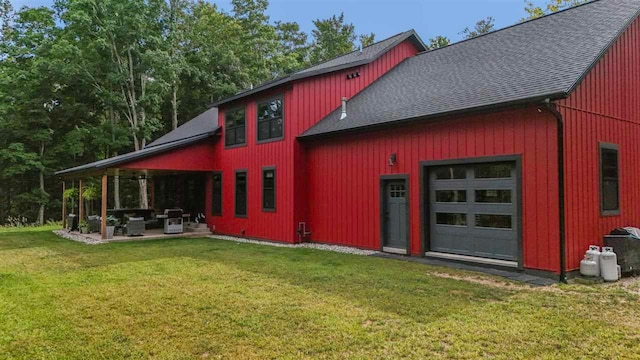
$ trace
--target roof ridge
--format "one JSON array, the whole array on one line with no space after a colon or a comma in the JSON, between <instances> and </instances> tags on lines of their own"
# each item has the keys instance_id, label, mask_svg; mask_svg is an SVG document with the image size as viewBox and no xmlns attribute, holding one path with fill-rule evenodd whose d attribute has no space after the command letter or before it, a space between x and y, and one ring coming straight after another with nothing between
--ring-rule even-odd
<instances>
[{"instance_id":1,"label":"roof ridge","mask_svg":"<svg viewBox=\"0 0 640 360\"><path fill-rule=\"evenodd\" d=\"M416 57L425 54L433 52L471 41L475 40L491 35L519 26L526 24L552 16L589 5L599 2L604 0L591 0L584 3L576 5L554 12L543 15L539 17L534 18L519 22L499 29L470 38L461 40L446 46L424 51L415 55Z\"/></svg>"},{"instance_id":2,"label":"roof ridge","mask_svg":"<svg viewBox=\"0 0 640 360\"><path fill-rule=\"evenodd\" d=\"M357 49L351 51L322 61L308 66L302 69L296 71L288 75L290 76L328 62L337 59L341 57L346 56L373 46L383 42L399 36L409 32L413 30L414 29L404 31L388 37L361 48Z\"/></svg>"}]
</instances>

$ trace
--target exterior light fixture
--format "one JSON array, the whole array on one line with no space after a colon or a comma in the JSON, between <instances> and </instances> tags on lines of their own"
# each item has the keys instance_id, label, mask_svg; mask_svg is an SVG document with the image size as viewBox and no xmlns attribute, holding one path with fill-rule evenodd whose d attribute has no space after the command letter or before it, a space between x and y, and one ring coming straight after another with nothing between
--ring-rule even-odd
<instances>
[{"instance_id":1,"label":"exterior light fixture","mask_svg":"<svg viewBox=\"0 0 640 360\"><path fill-rule=\"evenodd\" d=\"M397 161L397 157L396 153L393 153L389 156L388 160L388 164L390 167L395 165Z\"/></svg>"}]
</instances>

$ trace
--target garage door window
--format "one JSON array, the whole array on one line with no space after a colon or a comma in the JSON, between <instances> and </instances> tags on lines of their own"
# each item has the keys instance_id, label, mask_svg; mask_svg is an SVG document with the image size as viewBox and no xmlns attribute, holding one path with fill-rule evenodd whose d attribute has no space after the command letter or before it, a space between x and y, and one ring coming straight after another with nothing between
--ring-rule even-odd
<instances>
[{"instance_id":1,"label":"garage door window","mask_svg":"<svg viewBox=\"0 0 640 360\"><path fill-rule=\"evenodd\" d=\"M463 213L436 213L436 223L440 225L465 226L467 225L467 215Z\"/></svg>"},{"instance_id":2,"label":"garage door window","mask_svg":"<svg viewBox=\"0 0 640 360\"><path fill-rule=\"evenodd\" d=\"M512 194L511 190L475 190L475 201L479 203L496 203L494 204L503 203L508 203L508 204L512 202Z\"/></svg>"},{"instance_id":3,"label":"garage door window","mask_svg":"<svg viewBox=\"0 0 640 360\"><path fill-rule=\"evenodd\" d=\"M441 167L435 170L435 174L436 180L444 180L465 179L466 177L466 170L464 167L456 166L451 166L449 167Z\"/></svg>"},{"instance_id":4,"label":"garage door window","mask_svg":"<svg viewBox=\"0 0 640 360\"><path fill-rule=\"evenodd\" d=\"M482 164L480 165L476 165L474 169L474 175L476 179L483 179L506 178L512 178L512 166L508 164Z\"/></svg>"},{"instance_id":5,"label":"garage door window","mask_svg":"<svg viewBox=\"0 0 640 360\"><path fill-rule=\"evenodd\" d=\"M475 226L478 227L487 228L508 229L512 229L512 215L482 214L475 214Z\"/></svg>"},{"instance_id":6,"label":"garage door window","mask_svg":"<svg viewBox=\"0 0 640 360\"><path fill-rule=\"evenodd\" d=\"M464 190L441 190L436 192L436 202L447 203L463 203L467 202L467 192Z\"/></svg>"}]
</instances>

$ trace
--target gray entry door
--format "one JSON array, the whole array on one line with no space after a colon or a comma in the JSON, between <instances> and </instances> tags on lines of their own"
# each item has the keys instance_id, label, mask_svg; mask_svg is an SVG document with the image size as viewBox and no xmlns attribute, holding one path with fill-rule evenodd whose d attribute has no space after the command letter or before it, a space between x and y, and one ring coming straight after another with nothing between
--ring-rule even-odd
<instances>
[{"instance_id":1,"label":"gray entry door","mask_svg":"<svg viewBox=\"0 0 640 360\"><path fill-rule=\"evenodd\" d=\"M516 172L514 163L485 163L469 165L457 165L432 168L430 172L430 247L431 251L512 261L518 261L517 183Z\"/></svg>"},{"instance_id":2,"label":"gray entry door","mask_svg":"<svg viewBox=\"0 0 640 360\"><path fill-rule=\"evenodd\" d=\"M384 247L402 250L406 250L407 246L407 189L405 180L392 180L384 182L385 190L385 201L383 214L384 228L384 234L385 238L383 242Z\"/></svg>"}]
</instances>

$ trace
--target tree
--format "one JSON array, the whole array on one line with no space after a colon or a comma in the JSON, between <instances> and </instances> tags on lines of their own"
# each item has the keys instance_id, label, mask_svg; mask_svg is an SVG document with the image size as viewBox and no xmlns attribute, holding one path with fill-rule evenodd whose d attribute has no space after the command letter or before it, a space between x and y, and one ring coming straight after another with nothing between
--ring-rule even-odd
<instances>
[{"instance_id":1,"label":"tree","mask_svg":"<svg viewBox=\"0 0 640 360\"><path fill-rule=\"evenodd\" d=\"M450 45L450 41L447 37L441 36L440 35L430 39L429 40L428 50L432 50L444 47Z\"/></svg>"},{"instance_id":2,"label":"tree","mask_svg":"<svg viewBox=\"0 0 640 360\"><path fill-rule=\"evenodd\" d=\"M357 37L355 30L355 26L351 23L345 23L344 12L337 16L332 16L331 18L322 20L317 19L312 22L316 28L312 30L313 41L311 47L310 62L314 64L336 57L355 50L355 41Z\"/></svg>"},{"instance_id":3,"label":"tree","mask_svg":"<svg viewBox=\"0 0 640 360\"><path fill-rule=\"evenodd\" d=\"M490 16L486 18L478 21L474 26L473 30L468 27L464 29L461 33L465 36L466 39L470 39L493 31L495 26L495 19Z\"/></svg>"},{"instance_id":4,"label":"tree","mask_svg":"<svg viewBox=\"0 0 640 360\"><path fill-rule=\"evenodd\" d=\"M275 28L277 39L277 44L276 55L274 59L275 66L274 70L275 76L293 72L303 67L308 63L309 55L309 47L307 43L307 34L300 30L299 24L292 22L284 22L276 21Z\"/></svg>"},{"instance_id":5,"label":"tree","mask_svg":"<svg viewBox=\"0 0 640 360\"><path fill-rule=\"evenodd\" d=\"M525 10L528 15L522 21L536 18L552 13L571 7L579 5L587 2L589 0L551 0L545 5L541 7L536 5L530 0L525 0Z\"/></svg>"},{"instance_id":6,"label":"tree","mask_svg":"<svg viewBox=\"0 0 640 360\"><path fill-rule=\"evenodd\" d=\"M164 42L167 46L165 64L162 68L167 81L170 87L172 115L171 118L171 128L175 130L178 126L178 90L182 73L190 71L185 58L185 51L188 47L187 40L187 36L190 31L188 19L189 17L189 2L185 0L168 0L168 6L164 7L163 21L165 25L164 34Z\"/></svg>"},{"instance_id":7,"label":"tree","mask_svg":"<svg viewBox=\"0 0 640 360\"><path fill-rule=\"evenodd\" d=\"M166 79L161 78L159 69L165 65L155 56L160 48L163 41L162 13L164 0L135 0L129 1L105 0L98 2L91 0L61 0L57 5L64 9L62 17L68 31L75 35L83 58L96 58L109 63L105 78L97 78L89 74L103 103L111 103L121 113L128 123L134 150L140 150L145 146L147 138L160 127L160 106L168 87ZM146 180L142 179L139 182L139 206L145 209L148 205Z\"/></svg>"},{"instance_id":8,"label":"tree","mask_svg":"<svg viewBox=\"0 0 640 360\"><path fill-rule=\"evenodd\" d=\"M198 114L216 99L232 95L252 81L246 62L247 57L244 53L246 45L237 35L243 33L243 28L237 20L219 11L216 5L208 2L200 1L193 6L190 27L191 31L188 35L189 50L185 52L186 58L190 71L183 73L181 81L183 85L179 96L183 105L182 114L188 119Z\"/></svg>"},{"instance_id":9,"label":"tree","mask_svg":"<svg viewBox=\"0 0 640 360\"><path fill-rule=\"evenodd\" d=\"M363 48L373 44L375 41L375 35L374 33L371 33L367 34L363 34L359 35L359 39L361 48Z\"/></svg>"},{"instance_id":10,"label":"tree","mask_svg":"<svg viewBox=\"0 0 640 360\"><path fill-rule=\"evenodd\" d=\"M38 8L22 8L12 20L10 15L4 12L5 22L2 40L2 75L0 79L3 107L2 135L0 139L0 160L3 170L0 176L5 180L13 182L16 176L28 177L32 174L37 174L37 186L33 186L31 181L13 185L19 187L30 186L14 198L22 212L29 213L27 209L30 203L38 206L36 223L43 224L45 209L49 201L49 195L46 190L45 177L51 162L47 152L48 147L52 142L56 126L52 113L60 103L56 93L61 87L56 82L56 62L53 55L53 50L58 33L52 10L45 7Z\"/></svg>"},{"instance_id":11,"label":"tree","mask_svg":"<svg viewBox=\"0 0 640 360\"><path fill-rule=\"evenodd\" d=\"M275 27L269 23L269 16L265 14L269 3L267 0L232 0L234 18L243 30L233 36L240 38L241 51L239 55L244 66L249 79L249 83L244 85L249 87L273 78L275 75L276 70L273 63L273 55L275 54L277 46L277 37Z\"/></svg>"}]
</instances>

